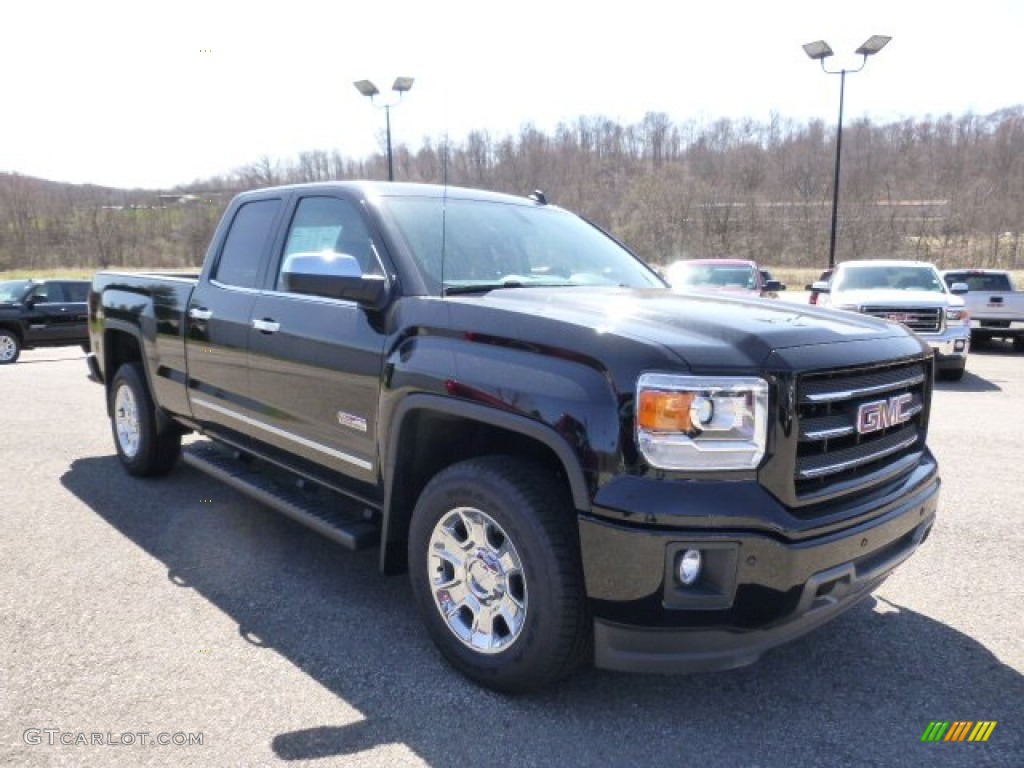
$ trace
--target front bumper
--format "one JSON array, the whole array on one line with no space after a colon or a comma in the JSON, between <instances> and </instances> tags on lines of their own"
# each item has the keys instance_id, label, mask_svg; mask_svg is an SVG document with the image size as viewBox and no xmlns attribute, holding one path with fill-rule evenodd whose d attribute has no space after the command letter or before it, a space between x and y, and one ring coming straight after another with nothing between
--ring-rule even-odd
<instances>
[{"instance_id":1,"label":"front bumper","mask_svg":"<svg viewBox=\"0 0 1024 768\"><path fill-rule=\"evenodd\" d=\"M103 383L102 373L99 367L97 358L95 354L91 352L86 354L86 362L89 373L88 378L92 381L98 383Z\"/></svg>"},{"instance_id":2,"label":"front bumper","mask_svg":"<svg viewBox=\"0 0 1024 768\"><path fill-rule=\"evenodd\" d=\"M934 522L940 486L936 473L880 503L875 516L851 527L820 536L787 540L776 530L754 531L692 528L664 530L631 526L594 517L580 519L585 578L594 616L595 664L600 668L637 672L687 672L731 668L750 664L768 650L809 632L853 606L882 582L894 568L908 558L927 537ZM683 587L674 579L675 557L686 548L699 548L705 553L705 572L693 587ZM765 517L778 520L780 507Z\"/></svg>"},{"instance_id":3,"label":"front bumper","mask_svg":"<svg viewBox=\"0 0 1024 768\"><path fill-rule=\"evenodd\" d=\"M968 326L957 326L945 329L941 334L921 334L921 338L925 340L932 350L939 368L956 367L962 367L966 362L970 347L971 331Z\"/></svg>"}]
</instances>

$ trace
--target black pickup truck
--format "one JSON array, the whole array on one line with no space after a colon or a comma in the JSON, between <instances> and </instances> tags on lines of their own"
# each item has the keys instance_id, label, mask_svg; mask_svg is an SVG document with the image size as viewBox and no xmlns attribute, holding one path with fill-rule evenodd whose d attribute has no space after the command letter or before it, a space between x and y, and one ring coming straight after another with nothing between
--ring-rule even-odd
<instances>
[{"instance_id":1,"label":"black pickup truck","mask_svg":"<svg viewBox=\"0 0 1024 768\"><path fill-rule=\"evenodd\" d=\"M184 452L184 460L352 548L378 546L383 572L406 572L429 634L452 666L482 685L511 693L544 686L589 661L614 670L668 672L736 667L825 622L868 594L925 539L935 519L941 479L926 440L933 383L933 356L926 345L901 326L865 316L767 300L678 294L610 235L534 193L529 199L447 187L364 182L289 186L244 193L230 203L198 276L97 274L89 297L93 374L105 386L114 442L124 468L139 476L166 474L178 461L183 433L202 433Z\"/></svg>"},{"instance_id":2,"label":"black pickup truck","mask_svg":"<svg viewBox=\"0 0 1024 768\"><path fill-rule=\"evenodd\" d=\"M87 301L90 285L88 280L67 280L59 279L37 280L24 279L0 281L0 365L16 363L22 350L43 347L78 345L88 352Z\"/></svg>"}]
</instances>

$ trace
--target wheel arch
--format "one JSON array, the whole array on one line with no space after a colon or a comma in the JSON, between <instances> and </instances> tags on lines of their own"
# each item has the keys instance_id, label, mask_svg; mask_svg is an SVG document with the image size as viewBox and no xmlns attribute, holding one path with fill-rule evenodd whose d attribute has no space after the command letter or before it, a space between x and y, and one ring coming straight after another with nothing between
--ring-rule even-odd
<instances>
[{"instance_id":1,"label":"wheel arch","mask_svg":"<svg viewBox=\"0 0 1024 768\"><path fill-rule=\"evenodd\" d=\"M9 322L0 322L0 330L11 332L18 340L20 345L24 346L24 335L22 327L19 323Z\"/></svg>"},{"instance_id":2,"label":"wheel arch","mask_svg":"<svg viewBox=\"0 0 1024 768\"><path fill-rule=\"evenodd\" d=\"M547 466L566 483L576 511L589 510L591 500L588 484L579 460L569 443L550 426L518 414L431 394L414 394L405 398L393 413L382 465L384 493L380 567L384 573L397 573L406 569L406 541L413 508L423 488L437 472L463 459L490 454L507 454L525 457Z\"/></svg>"},{"instance_id":3,"label":"wheel arch","mask_svg":"<svg viewBox=\"0 0 1024 768\"><path fill-rule=\"evenodd\" d=\"M151 397L155 397L150 367L145 350L142 334L139 329L127 323L108 321L103 331L103 344L102 348L104 380L108 395L107 399L108 417L111 417L109 390L118 369L126 363L139 363L142 369L143 379ZM173 421L162 407L156 402L155 413L157 432L161 434L173 426Z\"/></svg>"}]
</instances>

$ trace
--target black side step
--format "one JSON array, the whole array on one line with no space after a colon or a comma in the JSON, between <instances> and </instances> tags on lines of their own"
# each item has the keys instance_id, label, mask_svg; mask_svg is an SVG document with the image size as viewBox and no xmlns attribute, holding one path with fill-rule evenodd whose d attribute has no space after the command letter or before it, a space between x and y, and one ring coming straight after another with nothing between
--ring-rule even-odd
<instances>
[{"instance_id":1,"label":"black side step","mask_svg":"<svg viewBox=\"0 0 1024 768\"><path fill-rule=\"evenodd\" d=\"M261 471L255 463L245 463L208 444L196 444L183 448L182 458L185 463L224 482L240 492L288 516L352 550L366 549L379 544L380 531L377 526L353 513L348 514L332 508L331 500L311 499L300 490L278 482Z\"/></svg>"}]
</instances>

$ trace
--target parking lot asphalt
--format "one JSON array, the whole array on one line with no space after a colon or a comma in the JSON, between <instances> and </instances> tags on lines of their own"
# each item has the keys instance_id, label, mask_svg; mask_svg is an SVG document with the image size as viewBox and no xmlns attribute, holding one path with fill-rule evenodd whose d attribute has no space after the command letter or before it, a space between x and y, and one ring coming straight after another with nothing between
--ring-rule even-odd
<instances>
[{"instance_id":1,"label":"parking lot asphalt","mask_svg":"<svg viewBox=\"0 0 1024 768\"><path fill-rule=\"evenodd\" d=\"M476 688L445 666L421 628L405 578L378 575L375 552L351 553L184 465L162 480L136 480L122 472L115 457L100 387L88 381L82 354L75 348L26 352L17 364L0 368L3 415L0 419L0 646L4 661L0 695L0 765L75 765L622 766L1021 765L1024 760L1024 474L1020 461L1024 422L1024 356L994 344L972 353L963 381L937 384L929 438L944 479L937 526L926 544L864 603L825 627L741 670L685 676L635 676L587 670L537 695L509 698ZM921 742L923 731L934 721L998 721L987 742Z\"/></svg>"}]
</instances>

